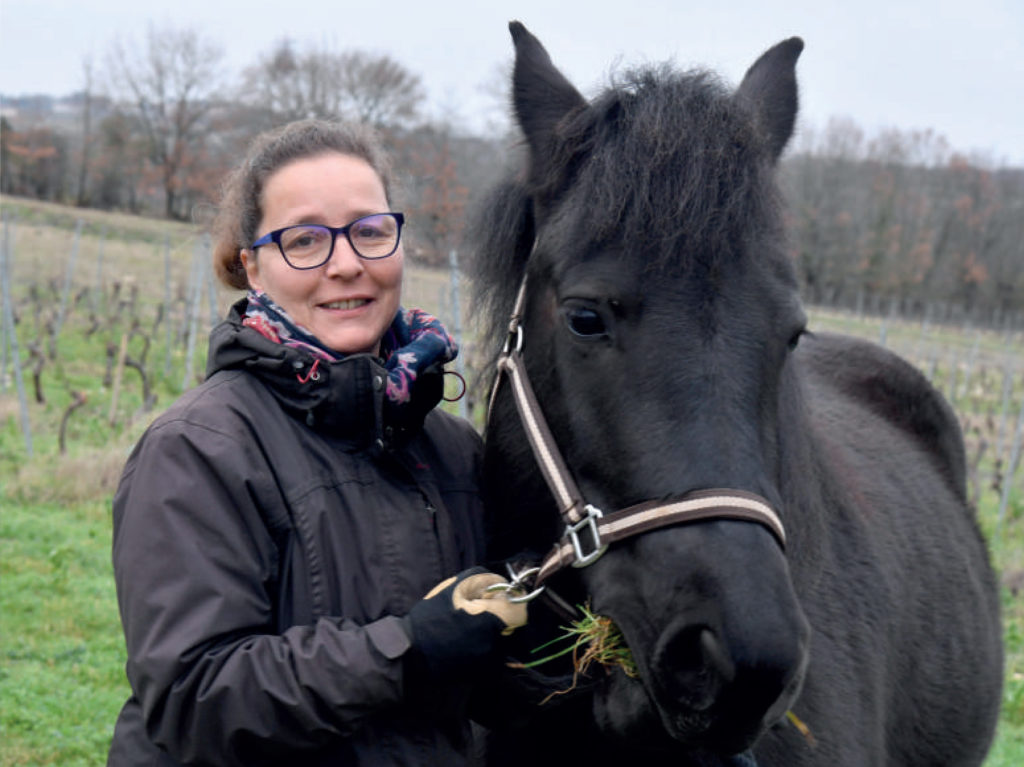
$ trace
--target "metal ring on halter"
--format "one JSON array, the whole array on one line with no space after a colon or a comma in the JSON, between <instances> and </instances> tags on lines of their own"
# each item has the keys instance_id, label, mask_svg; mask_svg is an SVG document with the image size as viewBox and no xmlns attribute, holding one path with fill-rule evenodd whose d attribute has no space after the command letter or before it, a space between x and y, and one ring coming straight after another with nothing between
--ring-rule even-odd
<instances>
[{"instance_id":1,"label":"metal ring on halter","mask_svg":"<svg viewBox=\"0 0 1024 767\"><path fill-rule=\"evenodd\" d=\"M539 567L527 568L517 573L513 570L511 564L506 564L511 581L507 583L496 583L486 588L485 592L501 591L505 593L507 600L511 603L523 603L530 602L541 594L546 588L542 586L528 593L524 593L518 596L507 596L512 592L522 592L526 590L525 580L541 571Z\"/></svg>"},{"instance_id":2,"label":"metal ring on halter","mask_svg":"<svg viewBox=\"0 0 1024 767\"><path fill-rule=\"evenodd\" d=\"M502 349L502 354L506 354L510 353L510 350L517 352L522 351L523 341L523 332L521 327L517 323L514 327L510 328ZM514 349L511 349L512 336L515 335L516 340Z\"/></svg>"},{"instance_id":3,"label":"metal ring on halter","mask_svg":"<svg viewBox=\"0 0 1024 767\"><path fill-rule=\"evenodd\" d=\"M540 567L529 567L517 573L513 570L511 565L507 563L506 567L511 578L511 585L514 590L526 591L525 581L540 572ZM542 586L534 590L516 597L509 597L509 601L513 603L523 603L531 601L544 592L545 588Z\"/></svg>"},{"instance_id":4,"label":"metal ring on halter","mask_svg":"<svg viewBox=\"0 0 1024 767\"><path fill-rule=\"evenodd\" d=\"M500 591L505 593L507 601L511 603L523 603L530 602L544 592L545 588L543 585L531 592L523 594L519 596L509 596L510 593L522 588L522 585L518 586L508 583L496 583L486 588L484 592L493 592Z\"/></svg>"}]
</instances>

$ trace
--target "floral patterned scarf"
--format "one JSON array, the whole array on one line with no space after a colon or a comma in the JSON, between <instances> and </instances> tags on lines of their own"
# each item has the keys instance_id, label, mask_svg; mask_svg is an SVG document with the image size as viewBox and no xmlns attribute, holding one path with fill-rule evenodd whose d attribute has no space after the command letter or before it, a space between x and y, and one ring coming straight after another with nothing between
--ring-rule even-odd
<instances>
[{"instance_id":1,"label":"floral patterned scarf","mask_svg":"<svg viewBox=\"0 0 1024 767\"><path fill-rule=\"evenodd\" d=\"M436 363L442 365L456 358L459 348L438 319L420 310L400 308L381 341L380 354L388 371L387 398L396 405L410 401L412 384L423 370ZM343 359L346 355L327 348L307 329L296 322L264 292L251 289L248 293L248 305L242 325L252 328L271 341L307 351L316 359L331 361Z\"/></svg>"}]
</instances>

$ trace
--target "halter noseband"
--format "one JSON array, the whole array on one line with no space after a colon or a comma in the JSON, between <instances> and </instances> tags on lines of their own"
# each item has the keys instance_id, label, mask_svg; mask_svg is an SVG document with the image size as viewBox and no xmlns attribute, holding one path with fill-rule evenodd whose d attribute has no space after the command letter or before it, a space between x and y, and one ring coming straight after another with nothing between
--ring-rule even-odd
<instances>
[{"instance_id":1,"label":"halter noseband","mask_svg":"<svg viewBox=\"0 0 1024 767\"><path fill-rule=\"evenodd\" d=\"M521 322L525 299L526 279L525 275L519 289L508 327L508 335L497 363L497 373L490 397L488 422L501 380L507 376L511 384L514 401L536 461L554 497L566 527L565 532L538 566L516 573L510 571L512 582L504 587L509 591L533 590L522 596L510 596L511 601L529 601L544 591L542 583L565 566L582 567L592 564L605 552L610 544L657 528L709 519L728 519L755 522L767 528L784 548L786 537L781 520L766 500L756 494L732 489L710 489L694 491L656 501L647 501L607 514L585 501L563 459L544 417L528 377L522 353L524 338Z\"/></svg>"}]
</instances>

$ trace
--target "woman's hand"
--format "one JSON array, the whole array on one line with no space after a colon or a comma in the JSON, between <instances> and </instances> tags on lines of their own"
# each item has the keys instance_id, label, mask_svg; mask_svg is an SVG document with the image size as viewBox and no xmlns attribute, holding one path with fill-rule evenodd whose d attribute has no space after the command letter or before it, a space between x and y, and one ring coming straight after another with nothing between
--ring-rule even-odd
<instances>
[{"instance_id":1,"label":"woman's hand","mask_svg":"<svg viewBox=\"0 0 1024 767\"><path fill-rule=\"evenodd\" d=\"M411 638L415 665L422 671L436 678L470 672L495 655L500 639L526 623L527 617L526 604L508 601L505 591L499 589L488 591L489 587L506 582L504 578L481 567L476 567L461 572L437 585L413 608L405 619Z\"/></svg>"}]
</instances>

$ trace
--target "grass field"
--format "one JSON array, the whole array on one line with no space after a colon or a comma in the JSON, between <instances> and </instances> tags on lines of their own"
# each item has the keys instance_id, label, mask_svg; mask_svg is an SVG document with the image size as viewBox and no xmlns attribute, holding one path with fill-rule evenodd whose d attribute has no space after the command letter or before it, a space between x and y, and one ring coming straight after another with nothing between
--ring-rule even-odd
<instances>
[{"instance_id":1,"label":"grass field","mask_svg":"<svg viewBox=\"0 0 1024 767\"><path fill-rule=\"evenodd\" d=\"M187 386L190 271L200 240L192 229L170 224L4 199L0 203L5 213L16 212L14 288L19 317L19 342L34 453L28 457L16 386L8 366L0 403L0 765L103 765L114 720L128 690L123 674L124 655L110 565L110 496L127 453L148 422ZM1024 502L1019 471L1000 522L1000 500L1006 482L1007 429L1021 403L1024 342L1019 336L935 327L814 311L811 327L836 329L883 341L921 366L957 405L969 442L973 485L984 531L1003 582L1007 658L1005 695L998 738L985 767L1018 767L1024 763ZM448 274L410 268L406 288L408 303L436 311L451 324ZM64 327L50 354L48 330L60 303L78 215L85 215ZM146 334L132 333L133 323L148 331L155 326L156 305L166 298L163 286L165 246L170 250L172 297L163 325ZM148 408L136 370L118 361L142 358L156 402ZM203 369L204 343L196 342L191 359L192 378ZM216 291L212 302L221 313L233 295ZM127 300L132 284L139 290L135 320ZM44 401L35 401L34 366L40 357L39 391ZM61 421L65 422L65 453L59 451ZM35 304L27 299L33 289L42 299ZM71 411L77 393L85 402ZM201 336L209 319L203 309Z\"/></svg>"}]
</instances>

